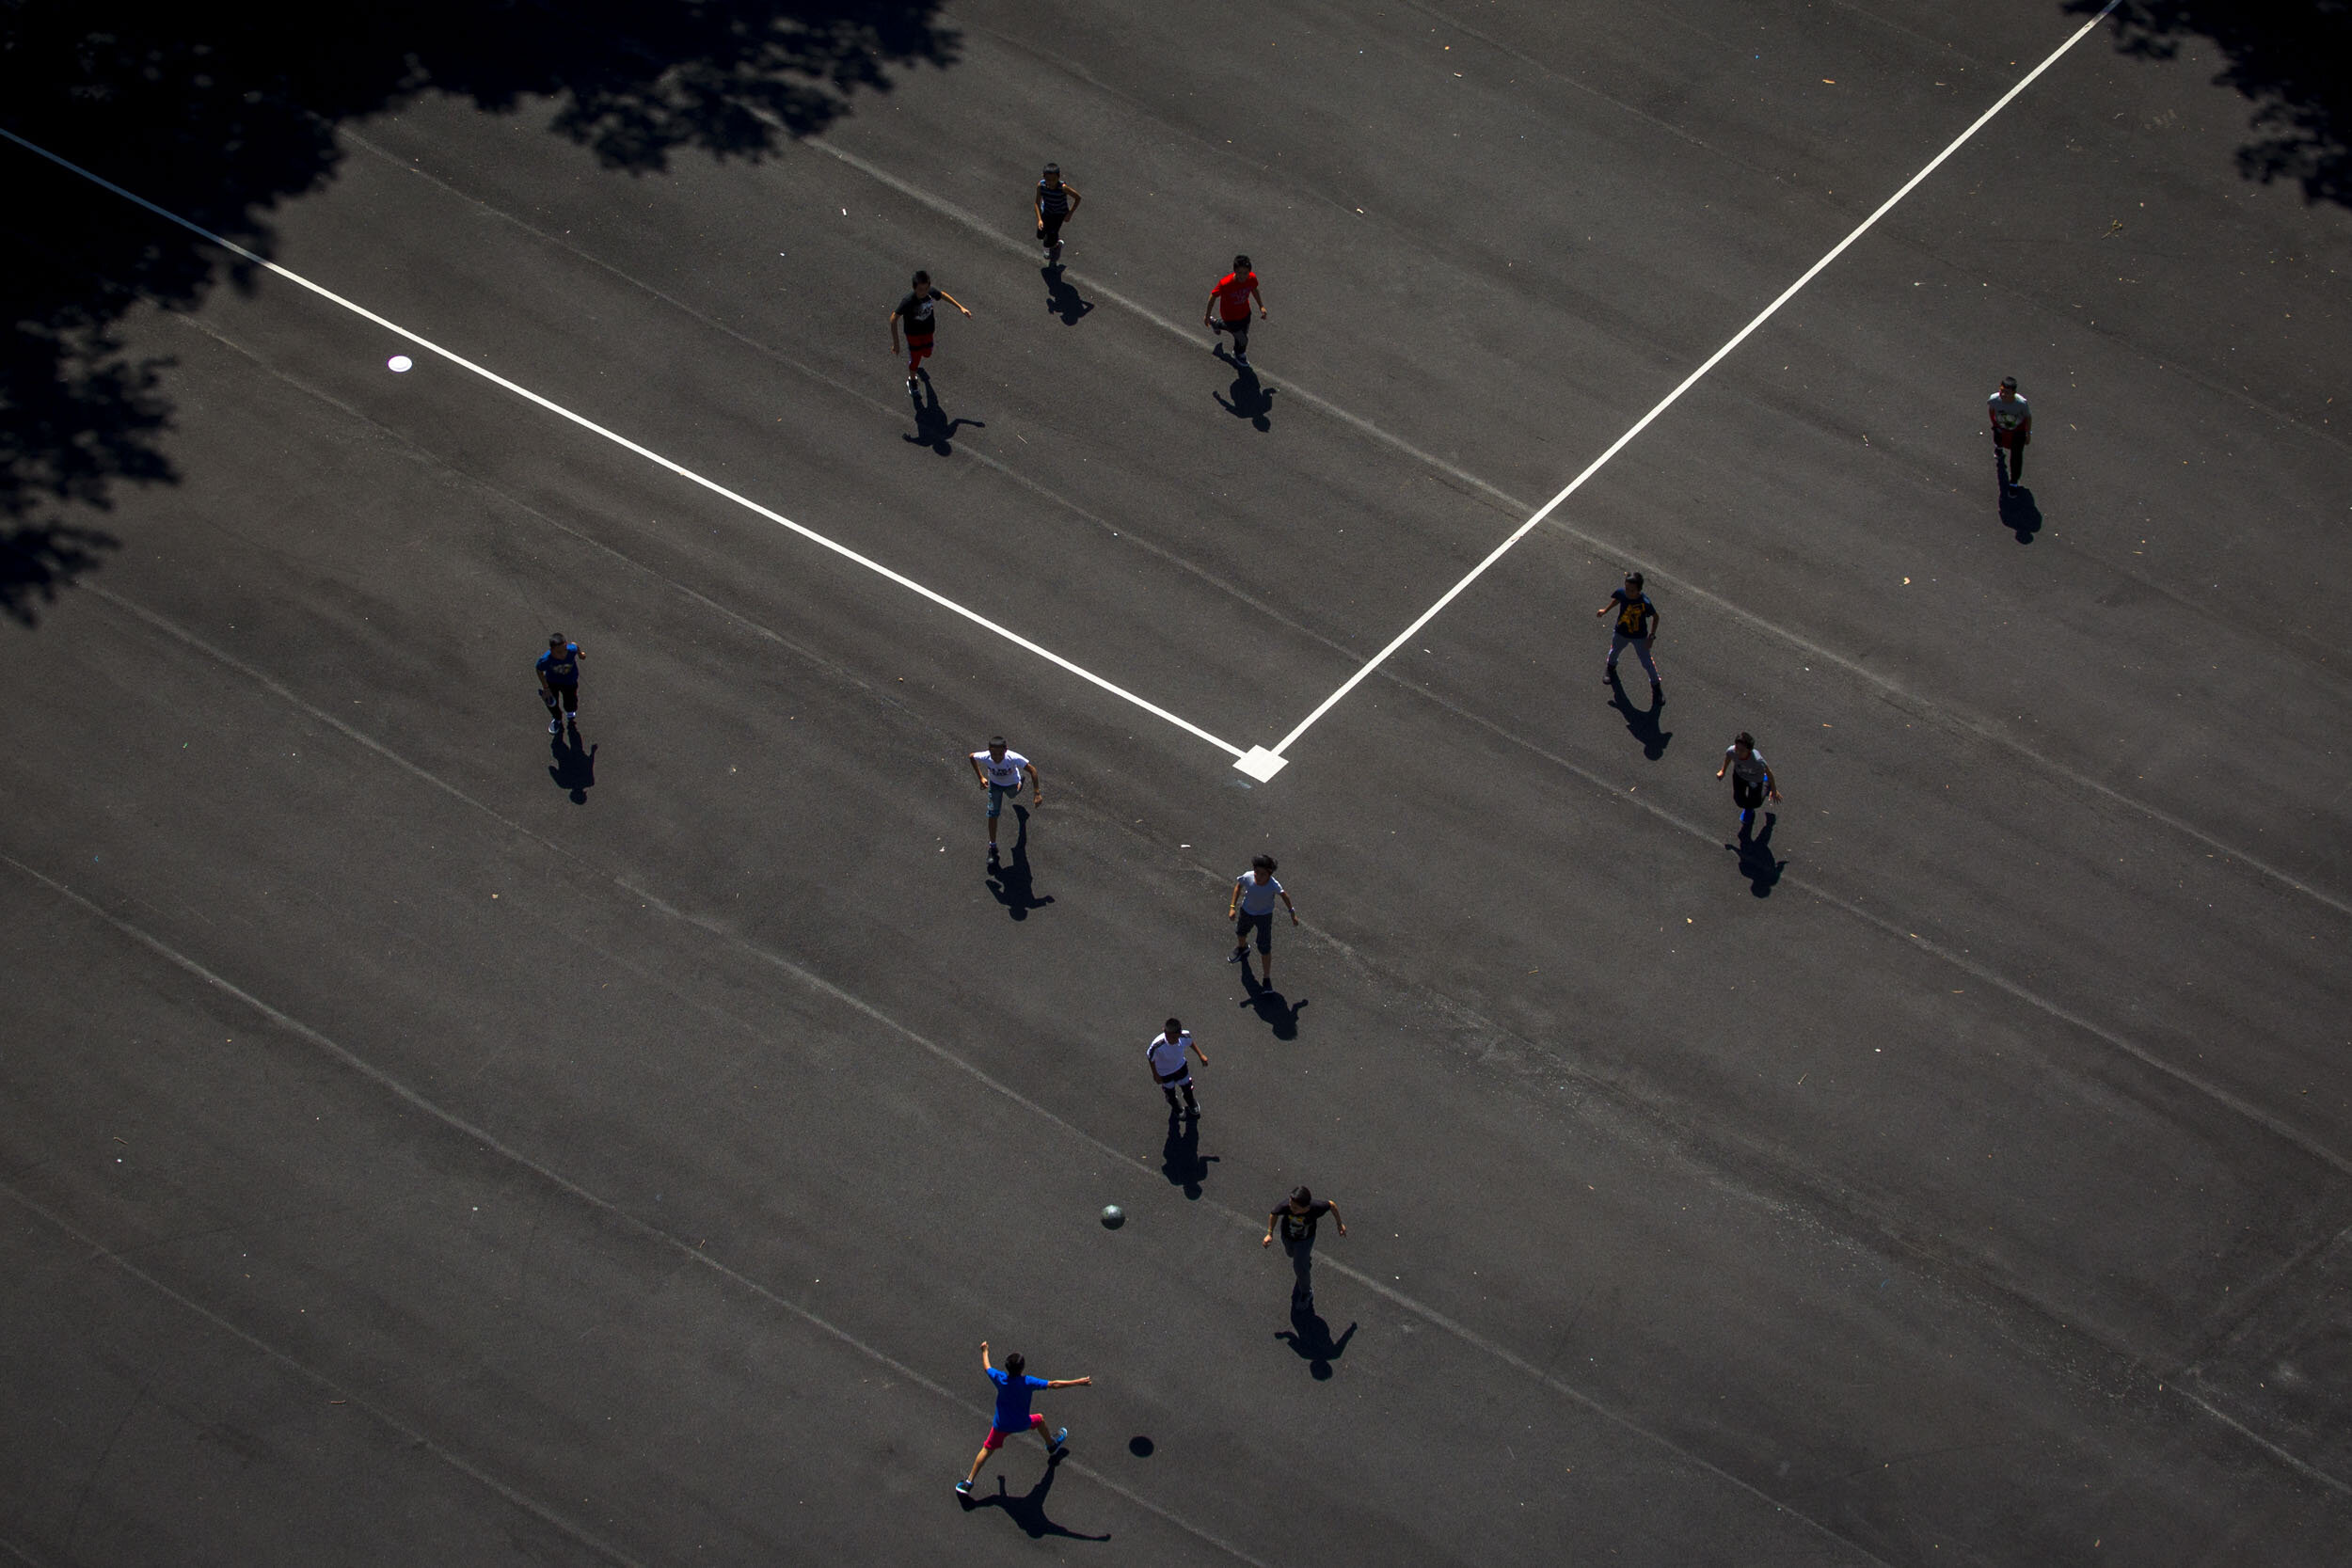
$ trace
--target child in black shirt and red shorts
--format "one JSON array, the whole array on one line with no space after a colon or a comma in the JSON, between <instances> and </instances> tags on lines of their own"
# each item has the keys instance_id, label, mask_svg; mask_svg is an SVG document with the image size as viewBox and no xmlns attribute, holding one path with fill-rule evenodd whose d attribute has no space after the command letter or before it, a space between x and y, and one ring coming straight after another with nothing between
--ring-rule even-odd
<instances>
[{"instance_id":1,"label":"child in black shirt and red shorts","mask_svg":"<svg viewBox=\"0 0 2352 1568\"><path fill-rule=\"evenodd\" d=\"M945 300L968 319L973 313L943 290L935 290L927 271L918 271L913 277L911 290L889 315L894 355L903 352L907 355L907 387L911 394L919 395L917 370L932 351L935 302ZM903 351L900 345L901 324L904 327L905 341Z\"/></svg>"}]
</instances>

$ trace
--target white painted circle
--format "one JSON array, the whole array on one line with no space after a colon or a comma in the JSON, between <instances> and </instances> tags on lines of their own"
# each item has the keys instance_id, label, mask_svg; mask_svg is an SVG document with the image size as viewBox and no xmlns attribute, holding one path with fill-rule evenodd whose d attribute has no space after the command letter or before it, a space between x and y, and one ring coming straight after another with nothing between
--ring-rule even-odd
<instances>
[{"instance_id":1,"label":"white painted circle","mask_svg":"<svg viewBox=\"0 0 2352 1568\"><path fill-rule=\"evenodd\" d=\"M408 356L397 355L390 357L388 362L389 369L395 372L405 372L412 368L412 361Z\"/></svg>"}]
</instances>

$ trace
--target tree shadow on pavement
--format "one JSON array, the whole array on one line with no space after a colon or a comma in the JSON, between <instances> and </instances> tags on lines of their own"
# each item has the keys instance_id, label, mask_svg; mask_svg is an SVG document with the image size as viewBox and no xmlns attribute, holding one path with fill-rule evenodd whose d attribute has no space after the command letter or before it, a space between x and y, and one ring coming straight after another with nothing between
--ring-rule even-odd
<instances>
[{"instance_id":1,"label":"tree shadow on pavement","mask_svg":"<svg viewBox=\"0 0 2352 1568\"><path fill-rule=\"evenodd\" d=\"M55 603L60 590L101 562L102 553L119 547L119 541L103 531L56 523L30 523L0 529L0 613L29 627L38 622L37 607ZM13 406L0 400L0 409L13 410Z\"/></svg>"},{"instance_id":2,"label":"tree shadow on pavement","mask_svg":"<svg viewBox=\"0 0 2352 1568\"><path fill-rule=\"evenodd\" d=\"M1057 316L1064 325L1075 325L1095 308L1093 303L1083 298L1073 285L1068 282L1064 267L1058 262L1041 267L1041 275L1047 287L1046 310Z\"/></svg>"},{"instance_id":3,"label":"tree shadow on pavement","mask_svg":"<svg viewBox=\"0 0 2352 1568\"><path fill-rule=\"evenodd\" d=\"M1287 1342L1292 1350L1309 1364L1310 1375L1317 1381L1328 1380L1333 1374L1333 1363L1342 1357L1359 1325L1353 1322L1334 1339L1327 1323L1315 1310L1311 1301L1294 1301L1291 1310L1291 1330L1277 1331L1273 1338Z\"/></svg>"},{"instance_id":4,"label":"tree shadow on pavement","mask_svg":"<svg viewBox=\"0 0 2352 1568\"><path fill-rule=\"evenodd\" d=\"M1244 964L1242 977L1247 995L1238 1006L1253 1011L1268 1025L1276 1038L1288 1041L1297 1038L1299 1014L1310 1003L1309 998L1291 1002L1279 990L1263 983Z\"/></svg>"},{"instance_id":5,"label":"tree shadow on pavement","mask_svg":"<svg viewBox=\"0 0 2352 1568\"><path fill-rule=\"evenodd\" d=\"M1010 1496L1002 1474L997 1477L997 1492L991 1496L965 1500L966 1511L993 1508L1001 1510L1033 1540L1055 1537L1100 1543L1111 1539L1110 1534L1089 1535L1077 1532L1051 1520L1044 1512L1045 1501L1053 1484L1061 1459L1058 1454L1049 1459L1045 1471L1028 1493L1018 1497Z\"/></svg>"},{"instance_id":6,"label":"tree shadow on pavement","mask_svg":"<svg viewBox=\"0 0 2352 1568\"><path fill-rule=\"evenodd\" d=\"M1633 705L1620 678L1613 672L1610 680L1612 694L1610 705L1623 715L1629 733L1642 745L1646 760L1656 761L1662 759L1674 733L1662 730L1660 721L1663 701L1654 700L1648 708L1638 708Z\"/></svg>"},{"instance_id":7,"label":"tree shadow on pavement","mask_svg":"<svg viewBox=\"0 0 2352 1568\"><path fill-rule=\"evenodd\" d=\"M919 388L911 394L917 428L914 434L901 436L907 442L929 449L943 457L953 455L952 436L961 427L969 425L977 429L986 429L984 421L961 418L950 420L944 412L928 372L921 372Z\"/></svg>"},{"instance_id":8,"label":"tree shadow on pavement","mask_svg":"<svg viewBox=\"0 0 2352 1568\"><path fill-rule=\"evenodd\" d=\"M658 175L677 153L755 160L832 125L862 92L890 91L894 69L955 64L961 39L936 20L937 0L426 0L307 10L296 26L273 8L91 0L77 5L0 4L0 126L262 256L275 250L274 210L333 181L343 159L340 125L439 95L533 121L591 151L609 170ZM13 211L26 218L0 236L0 528L17 531L50 507L104 508L119 487L177 482L159 443L172 414L161 377L169 361L133 356L119 326L134 307L191 310L221 281L249 292L257 270L16 144L0 141ZM1 588L14 616L103 560L95 535L49 554L45 575Z\"/></svg>"},{"instance_id":9,"label":"tree shadow on pavement","mask_svg":"<svg viewBox=\"0 0 2352 1568\"><path fill-rule=\"evenodd\" d=\"M1017 826L1016 834L1010 846L1009 858L994 864L988 874L987 883L993 895L1005 907L1011 920L1026 920L1029 911L1053 904L1054 896L1037 897L1025 847L1029 811L1016 803L1012 808Z\"/></svg>"},{"instance_id":10,"label":"tree shadow on pavement","mask_svg":"<svg viewBox=\"0 0 2352 1568\"><path fill-rule=\"evenodd\" d=\"M1752 833L1743 828L1736 842L1725 847L1737 852L1739 872L1749 880L1753 895L1758 898L1768 898L1785 870L1787 861L1773 857L1770 845L1776 823L1776 813L1762 813L1762 831Z\"/></svg>"},{"instance_id":11,"label":"tree shadow on pavement","mask_svg":"<svg viewBox=\"0 0 2352 1568\"><path fill-rule=\"evenodd\" d=\"M2116 50L2128 56L2156 60L2175 58L2185 39L2201 36L2229 61L2213 84L2236 90L2253 108L2249 124L2256 138L2239 149L2235 159L2242 177L2266 183L2288 179L2299 184L2306 202L2352 205L2352 8L2337 0L2122 0L2110 21ZM2065 9L2077 14L2097 13L2106 0L2066 0Z\"/></svg>"}]
</instances>

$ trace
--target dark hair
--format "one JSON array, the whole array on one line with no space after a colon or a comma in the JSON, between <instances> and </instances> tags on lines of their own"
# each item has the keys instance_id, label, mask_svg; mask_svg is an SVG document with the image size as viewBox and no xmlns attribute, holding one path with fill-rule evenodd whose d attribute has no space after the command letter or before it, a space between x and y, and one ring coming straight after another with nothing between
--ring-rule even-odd
<instances>
[{"instance_id":1,"label":"dark hair","mask_svg":"<svg viewBox=\"0 0 2352 1568\"><path fill-rule=\"evenodd\" d=\"M1755 743L1753 737L1748 732L1741 731L1735 737L1735 744L1747 746L1750 750L1755 750Z\"/></svg>"},{"instance_id":2,"label":"dark hair","mask_svg":"<svg viewBox=\"0 0 2352 1568\"><path fill-rule=\"evenodd\" d=\"M1000 735L991 736L989 744L993 746L1002 746L1007 744L1005 737Z\"/></svg>"},{"instance_id":3,"label":"dark hair","mask_svg":"<svg viewBox=\"0 0 2352 1568\"><path fill-rule=\"evenodd\" d=\"M1628 585L1638 591L1644 587L1644 577L1640 572L1636 571L1628 574L1625 579Z\"/></svg>"},{"instance_id":4,"label":"dark hair","mask_svg":"<svg viewBox=\"0 0 2352 1568\"><path fill-rule=\"evenodd\" d=\"M1041 171L1046 175L1058 175L1060 171L1057 163L1048 163Z\"/></svg>"},{"instance_id":5,"label":"dark hair","mask_svg":"<svg viewBox=\"0 0 2352 1568\"><path fill-rule=\"evenodd\" d=\"M1017 1352L1007 1354L1004 1361L1004 1370L1009 1376L1017 1377L1022 1375L1025 1368L1025 1360L1023 1354Z\"/></svg>"},{"instance_id":6,"label":"dark hair","mask_svg":"<svg viewBox=\"0 0 2352 1568\"><path fill-rule=\"evenodd\" d=\"M548 640L550 647L560 647L566 641L562 632L550 632Z\"/></svg>"},{"instance_id":7,"label":"dark hair","mask_svg":"<svg viewBox=\"0 0 2352 1568\"><path fill-rule=\"evenodd\" d=\"M1302 1184L1294 1189L1288 1201L1292 1204L1304 1208L1312 1204L1312 1196L1309 1188Z\"/></svg>"},{"instance_id":8,"label":"dark hair","mask_svg":"<svg viewBox=\"0 0 2352 1568\"><path fill-rule=\"evenodd\" d=\"M2001 388L2007 390L2015 390L2018 385L2016 378L2012 376L2005 376L2000 383Z\"/></svg>"},{"instance_id":9,"label":"dark hair","mask_svg":"<svg viewBox=\"0 0 2352 1568\"><path fill-rule=\"evenodd\" d=\"M1172 1040L1178 1038L1183 1032L1183 1027L1179 1019L1170 1016L1166 1022L1165 1031L1167 1037Z\"/></svg>"},{"instance_id":10,"label":"dark hair","mask_svg":"<svg viewBox=\"0 0 2352 1568\"><path fill-rule=\"evenodd\" d=\"M912 284L917 286L930 284L931 280L927 271L918 270L913 275Z\"/></svg>"},{"instance_id":11,"label":"dark hair","mask_svg":"<svg viewBox=\"0 0 2352 1568\"><path fill-rule=\"evenodd\" d=\"M1270 855L1260 853L1252 857L1251 865L1253 869L1262 868L1270 873L1277 869L1277 863Z\"/></svg>"},{"instance_id":12,"label":"dark hair","mask_svg":"<svg viewBox=\"0 0 2352 1568\"><path fill-rule=\"evenodd\" d=\"M1238 254L1234 257L1233 269L1236 273L1244 273L1250 270L1250 260L1246 254Z\"/></svg>"}]
</instances>

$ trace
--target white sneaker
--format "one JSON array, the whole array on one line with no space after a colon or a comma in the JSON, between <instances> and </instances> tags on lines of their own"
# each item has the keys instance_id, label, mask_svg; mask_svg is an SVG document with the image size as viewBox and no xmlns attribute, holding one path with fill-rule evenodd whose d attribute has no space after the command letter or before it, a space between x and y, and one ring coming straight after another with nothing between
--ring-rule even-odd
<instances>
[{"instance_id":1,"label":"white sneaker","mask_svg":"<svg viewBox=\"0 0 2352 1568\"><path fill-rule=\"evenodd\" d=\"M551 719L548 728L549 736L560 736L563 728L562 721L558 719Z\"/></svg>"}]
</instances>

